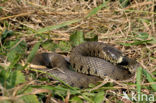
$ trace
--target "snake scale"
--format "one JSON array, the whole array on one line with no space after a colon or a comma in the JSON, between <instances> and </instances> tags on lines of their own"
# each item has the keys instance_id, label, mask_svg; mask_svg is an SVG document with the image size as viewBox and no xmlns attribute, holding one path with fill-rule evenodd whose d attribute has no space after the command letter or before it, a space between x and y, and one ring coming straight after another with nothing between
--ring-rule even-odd
<instances>
[{"instance_id":1,"label":"snake scale","mask_svg":"<svg viewBox=\"0 0 156 103\"><path fill-rule=\"evenodd\" d=\"M33 64L42 65L46 66L47 67L56 67L60 69L54 69L48 70L48 72L72 86L85 88L88 87L89 82L94 84L103 79L107 76L113 79L118 80L125 80L130 78L134 76L137 68L139 67L139 63L134 60L127 57L120 51L117 49L109 45L101 42L85 42L76 47L71 51L70 56L70 64L65 60L61 55L54 53L45 53L37 54L32 61ZM71 65L74 70L74 71L69 69L70 65Z\"/></svg>"}]
</instances>

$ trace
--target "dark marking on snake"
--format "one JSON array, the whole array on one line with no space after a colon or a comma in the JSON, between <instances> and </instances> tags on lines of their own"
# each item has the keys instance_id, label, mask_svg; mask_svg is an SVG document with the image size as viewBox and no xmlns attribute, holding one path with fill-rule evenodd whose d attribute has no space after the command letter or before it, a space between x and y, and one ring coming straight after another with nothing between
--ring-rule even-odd
<instances>
[{"instance_id":1,"label":"dark marking on snake","mask_svg":"<svg viewBox=\"0 0 156 103\"><path fill-rule=\"evenodd\" d=\"M76 63L73 63L73 67L74 69L76 65L74 64Z\"/></svg>"},{"instance_id":2,"label":"dark marking on snake","mask_svg":"<svg viewBox=\"0 0 156 103\"><path fill-rule=\"evenodd\" d=\"M84 70L83 69L83 65L80 66L80 71Z\"/></svg>"},{"instance_id":3,"label":"dark marking on snake","mask_svg":"<svg viewBox=\"0 0 156 103\"><path fill-rule=\"evenodd\" d=\"M97 50L97 54L101 53L99 52L101 51Z\"/></svg>"},{"instance_id":4,"label":"dark marking on snake","mask_svg":"<svg viewBox=\"0 0 156 103\"><path fill-rule=\"evenodd\" d=\"M92 56L94 56L96 53L94 49L93 52Z\"/></svg>"},{"instance_id":5,"label":"dark marking on snake","mask_svg":"<svg viewBox=\"0 0 156 103\"><path fill-rule=\"evenodd\" d=\"M95 69L94 74L97 74L97 69Z\"/></svg>"},{"instance_id":6,"label":"dark marking on snake","mask_svg":"<svg viewBox=\"0 0 156 103\"><path fill-rule=\"evenodd\" d=\"M90 75L90 69L89 66L87 70L89 75Z\"/></svg>"}]
</instances>

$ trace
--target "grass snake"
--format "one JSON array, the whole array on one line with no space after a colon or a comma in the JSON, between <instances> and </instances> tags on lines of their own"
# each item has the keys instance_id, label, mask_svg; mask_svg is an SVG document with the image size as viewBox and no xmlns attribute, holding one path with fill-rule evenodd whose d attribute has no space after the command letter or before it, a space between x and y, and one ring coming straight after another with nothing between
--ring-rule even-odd
<instances>
[{"instance_id":1,"label":"grass snake","mask_svg":"<svg viewBox=\"0 0 156 103\"><path fill-rule=\"evenodd\" d=\"M134 76L137 68L139 67L139 63L135 60L131 59L126 56L119 50L107 44L100 42L85 42L74 48L72 50L70 54L70 63L65 60L60 54L52 53L45 53L37 54L32 61L32 64L42 65L47 67L48 72L72 86L85 88L88 87L89 82L94 84L103 79L107 76L115 80L126 80ZM53 68L56 67L60 69L54 69L48 70L48 66ZM70 64L74 70L69 70Z\"/></svg>"}]
</instances>

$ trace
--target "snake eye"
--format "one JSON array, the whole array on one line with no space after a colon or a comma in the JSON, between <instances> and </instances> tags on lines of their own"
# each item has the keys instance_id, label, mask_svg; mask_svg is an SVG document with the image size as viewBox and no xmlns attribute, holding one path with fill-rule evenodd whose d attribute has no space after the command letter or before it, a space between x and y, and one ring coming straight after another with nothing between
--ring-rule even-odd
<instances>
[{"instance_id":1,"label":"snake eye","mask_svg":"<svg viewBox=\"0 0 156 103\"><path fill-rule=\"evenodd\" d=\"M113 59L118 61L119 60L123 59L120 57L118 59L117 55L109 51L108 52Z\"/></svg>"}]
</instances>

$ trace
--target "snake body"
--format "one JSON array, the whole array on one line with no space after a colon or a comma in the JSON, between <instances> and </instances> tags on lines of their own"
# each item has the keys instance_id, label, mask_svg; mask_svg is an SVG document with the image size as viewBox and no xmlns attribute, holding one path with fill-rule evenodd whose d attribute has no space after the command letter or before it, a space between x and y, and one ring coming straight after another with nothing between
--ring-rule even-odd
<instances>
[{"instance_id":1,"label":"snake body","mask_svg":"<svg viewBox=\"0 0 156 103\"><path fill-rule=\"evenodd\" d=\"M57 69L53 69L50 73L55 76L64 81L70 85L78 87L88 87L89 82L90 83L94 83L94 84L103 79L107 76L113 79L118 80L125 80L130 78L134 75L136 70L139 66L139 65L136 61L129 58L123 55L123 53L117 49L107 44L99 42L85 42L87 43L83 43L76 47L71 51L70 58L70 63L72 67L76 71L73 71L69 69L69 65L65 59L60 55L55 53L47 53L39 54L32 60L33 64L37 64L54 67L57 67L61 69L61 72Z\"/></svg>"},{"instance_id":2,"label":"snake body","mask_svg":"<svg viewBox=\"0 0 156 103\"><path fill-rule=\"evenodd\" d=\"M43 70L51 74L59 79L72 86L82 88L87 88L88 86L88 84L93 83L91 84L96 84L97 82L103 80L100 78L95 76L91 76L76 72L69 69L69 65L67 61L60 55L55 53L40 53L42 54L37 54L32 61L33 64L39 65L43 65L47 67L53 68L49 70L48 68L47 68ZM56 67L58 68L54 69ZM49 77L50 79L51 77L51 76ZM56 78L51 78L53 79L54 79Z\"/></svg>"}]
</instances>

